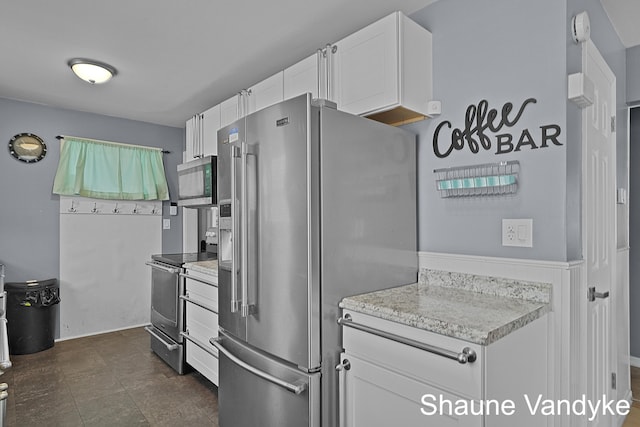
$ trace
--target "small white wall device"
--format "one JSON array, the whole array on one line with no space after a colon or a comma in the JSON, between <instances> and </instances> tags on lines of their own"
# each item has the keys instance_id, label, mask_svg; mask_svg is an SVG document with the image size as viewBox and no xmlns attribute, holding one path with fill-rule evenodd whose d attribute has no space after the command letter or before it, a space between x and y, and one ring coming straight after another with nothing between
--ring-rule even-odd
<instances>
[{"instance_id":1,"label":"small white wall device","mask_svg":"<svg viewBox=\"0 0 640 427\"><path fill-rule=\"evenodd\" d=\"M573 38L576 43L580 43L589 40L590 36L590 22L588 13L585 11L576 15L572 18L571 25L571 29Z\"/></svg>"}]
</instances>

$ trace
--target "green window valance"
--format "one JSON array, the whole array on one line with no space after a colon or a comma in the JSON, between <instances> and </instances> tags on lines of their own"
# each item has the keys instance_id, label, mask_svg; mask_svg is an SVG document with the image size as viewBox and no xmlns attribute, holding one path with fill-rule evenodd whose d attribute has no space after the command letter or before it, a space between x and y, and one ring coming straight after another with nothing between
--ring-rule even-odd
<instances>
[{"instance_id":1,"label":"green window valance","mask_svg":"<svg viewBox=\"0 0 640 427\"><path fill-rule=\"evenodd\" d=\"M65 136L61 141L60 159L53 186L53 193L63 195L77 195L93 198L119 200L168 200L169 196L161 149Z\"/></svg>"}]
</instances>

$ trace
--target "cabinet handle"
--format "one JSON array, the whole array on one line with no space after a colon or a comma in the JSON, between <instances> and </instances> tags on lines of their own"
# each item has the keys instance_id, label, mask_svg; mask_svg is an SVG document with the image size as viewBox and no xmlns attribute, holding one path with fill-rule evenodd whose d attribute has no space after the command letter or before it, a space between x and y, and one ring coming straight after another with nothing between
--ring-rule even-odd
<instances>
[{"instance_id":1,"label":"cabinet handle","mask_svg":"<svg viewBox=\"0 0 640 427\"><path fill-rule=\"evenodd\" d=\"M323 53L323 49L318 49L316 54L317 56L317 61L316 65L317 69L317 90L316 97L320 99L326 98L322 92L322 84L324 80L322 69L323 69L322 65L324 64Z\"/></svg>"},{"instance_id":2,"label":"cabinet handle","mask_svg":"<svg viewBox=\"0 0 640 427\"><path fill-rule=\"evenodd\" d=\"M206 280L202 278L193 276L187 273L179 273L179 276L188 279L197 281L202 283L205 284L213 286L217 288L218 284L211 281Z\"/></svg>"},{"instance_id":3,"label":"cabinet handle","mask_svg":"<svg viewBox=\"0 0 640 427\"><path fill-rule=\"evenodd\" d=\"M351 370L351 364L349 360L345 358L335 368L339 375L338 381L339 397L338 412L339 410L339 426L344 427L347 425L346 420L346 402L345 404L347 390L346 389L346 371Z\"/></svg>"},{"instance_id":4,"label":"cabinet handle","mask_svg":"<svg viewBox=\"0 0 640 427\"><path fill-rule=\"evenodd\" d=\"M608 298L610 294L609 291L602 292L596 292L596 288L594 287L589 287L588 290L588 301L591 302L595 301L596 298L603 299L604 299Z\"/></svg>"},{"instance_id":5,"label":"cabinet handle","mask_svg":"<svg viewBox=\"0 0 640 427\"><path fill-rule=\"evenodd\" d=\"M463 348L461 352L457 352L431 345L390 333L373 328L368 326L353 322L348 314L338 320L338 322L341 326L345 326L375 335L422 350L457 361L461 364L472 363L476 361L477 355L475 351L468 347Z\"/></svg>"},{"instance_id":6,"label":"cabinet handle","mask_svg":"<svg viewBox=\"0 0 640 427\"><path fill-rule=\"evenodd\" d=\"M188 340L212 356L218 358L218 354L216 353L210 348L200 341L190 336L188 330L185 332L180 332L180 336Z\"/></svg>"},{"instance_id":7,"label":"cabinet handle","mask_svg":"<svg viewBox=\"0 0 640 427\"><path fill-rule=\"evenodd\" d=\"M200 302L196 300L191 299L188 293L184 295L179 296L179 299L189 303L191 303L204 309L213 313L218 314L217 308L213 308L215 307Z\"/></svg>"}]
</instances>

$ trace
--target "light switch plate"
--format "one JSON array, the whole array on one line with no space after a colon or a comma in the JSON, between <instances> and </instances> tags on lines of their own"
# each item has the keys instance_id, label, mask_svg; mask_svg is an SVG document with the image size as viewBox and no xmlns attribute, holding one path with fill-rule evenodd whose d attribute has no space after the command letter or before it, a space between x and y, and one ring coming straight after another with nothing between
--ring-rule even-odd
<instances>
[{"instance_id":1,"label":"light switch plate","mask_svg":"<svg viewBox=\"0 0 640 427\"><path fill-rule=\"evenodd\" d=\"M502 219L502 246L523 247L532 247L532 219Z\"/></svg>"},{"instance_id":2,"label":"light switch plate","mask_svg":"<svg viewBox=\"0 0 640 427\"><path fill-rule=\"evenodd\" d=\"M169 219L163 219L163 229L165 230L169 230L171 225L171 220Z\"/></svg>"}]
</instances>

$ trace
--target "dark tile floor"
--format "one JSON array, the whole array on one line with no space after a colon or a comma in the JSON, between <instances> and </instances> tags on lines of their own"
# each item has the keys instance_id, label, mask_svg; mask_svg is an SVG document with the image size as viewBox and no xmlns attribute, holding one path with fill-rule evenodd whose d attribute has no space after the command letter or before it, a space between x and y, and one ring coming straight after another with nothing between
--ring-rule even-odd
<instances>
[{"instance_id":1,"label":"dark tile floor","mask_svg":"<svg viewBox=\"0 0 640 427\"><path fill-rule=\"evenodd\" d=\"M0 377L0 381L10 385L5 426L196 426L218 426L217 388L213 384L196 372L180 376L149 350L149 336L141 327L94 336L57 342L53 348L29 355L11 355L13 367Z\"/></svg>"}]
</instances>

